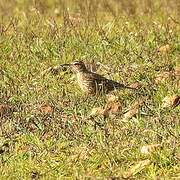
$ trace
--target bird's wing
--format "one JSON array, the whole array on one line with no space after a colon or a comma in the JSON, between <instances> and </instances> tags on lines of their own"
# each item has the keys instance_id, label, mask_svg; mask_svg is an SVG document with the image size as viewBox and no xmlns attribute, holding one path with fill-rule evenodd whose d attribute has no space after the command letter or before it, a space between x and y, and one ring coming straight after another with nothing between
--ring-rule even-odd
<instances>
[{"instance_id":1,"label":"bird's wing","mask_svg":"<svg viewBox=\"0 0 180 180\"><path fill-rule=\"evenodd\" d=\"M108 86L109 89L113 89L117 88L124 87L124 85L112 80L106 78L101 75L94 73L91 72L89 75L91 76L89 76L93 81L94 79L95 83L101 86L101 85L104 86L104 85Z\"/></svg>"},{"instance_id":2,"label":"bird's wing","mask_svg":"<svg viewBox=\"0 0 180 180\"><path fill-rule=\"evenodd\" d=\"M94 73L91 72L89 74L88 73L89 79L93 80L98 84L100 84L104 81L109 80L107 79L101 75Z\"/></svg>"},{"instance_id":3,"label":"bird's wing","mask_svg":"<svg viewBox=\"0 0 180 180\"><path fill-rule=\"evenodd\" d=\"M111 91L117 89L125 88L130 89L135 89L127 86L124 86L126 85L120 83L106 78L101 75L91 72L90 72L86 74L87 78L86 77L87 81L88 81L93 84L93 85L98 87L98 89L105 89L107 91Z\"/></svg>"}]
</instances>

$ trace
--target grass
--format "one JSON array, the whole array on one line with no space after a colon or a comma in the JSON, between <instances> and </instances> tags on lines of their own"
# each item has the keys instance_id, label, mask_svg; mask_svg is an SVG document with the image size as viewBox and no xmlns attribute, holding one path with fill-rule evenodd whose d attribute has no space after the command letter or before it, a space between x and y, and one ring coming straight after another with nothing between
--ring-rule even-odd
<instances>
[{"instance_id":1,"label":"grass","mask_svg":"<svg viewBox=\"0 0 180 180\"><path fill-rule=\"evenodd\" d=\"M112 0L88 1L53 1L49 0L33 1L7 1L1 0L0 6L0 104L7 107L0 110L0 179L59 179L67 177L80 179L89 178L107 178L112 179L117 178L121 179L132 165L137 165L140 161L149 159L151 163L129 177L136 179L180 179L180 145L179 106L175 108L162 108L162 100L168 95L179 94L179 77L171 77L155 85L154 80L161 72L173 70L179 66L180 35L179 2L175 0L167 1L154 1L148 0L141 2L137 0L133 1L116 1ZM116 93L123 106L122 112L117 115L113 115L105 119L101 116L89 117L92 108L106 105L106 97L86 97L71 78L71 74L62 72L55 76L49 73L42 77L42 71L65 62L70 62L74 59L82 59L89 61L97 61L106 66L109 70L100 69L99 73L125 84L130 84L137 81L143 86L137 93L122 90ZM137 115L126 122L122 121L124 112L136 101L143 98L145 102ZM151 144L161 144L161 149L147 155L140 153L140 147ZM166 44L170 45L170 52L158 52L158 48ZM42 106L51 108L48 113L43 111Z\"/></svg>"}]
</instances>

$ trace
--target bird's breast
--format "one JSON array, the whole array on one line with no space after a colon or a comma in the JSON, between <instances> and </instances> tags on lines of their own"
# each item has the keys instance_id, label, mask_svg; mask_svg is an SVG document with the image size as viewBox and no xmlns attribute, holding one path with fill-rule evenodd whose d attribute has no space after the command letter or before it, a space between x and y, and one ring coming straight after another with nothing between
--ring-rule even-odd
<instances>
[{"instance_id":1,"label":"bird's breast","mask_svg":"<svg viewBox=\"0 0 180 180\"><path fill-rule=\"evenodd\" d=\"M93 93L94 91L93 83L91 79L89 77L88 79L88 74L81 73L77 73L77 81L80 87L84 92L89 93Z\"/></svg>"}]
</instances>

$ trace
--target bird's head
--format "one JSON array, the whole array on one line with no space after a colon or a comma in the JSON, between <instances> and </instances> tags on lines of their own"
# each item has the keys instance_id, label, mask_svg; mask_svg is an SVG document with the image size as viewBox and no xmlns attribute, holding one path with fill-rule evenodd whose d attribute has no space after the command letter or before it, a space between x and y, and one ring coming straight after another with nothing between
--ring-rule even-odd
<instances>
[{"instance_id":1,"label":"bird's head","mask_svg":"<svg viewBox=\"0 0 180 180\"><path fill-rule=\"evenodd\" d=\"M73 61L70 65L72 69L75 73L79 72L83 72L87 71L86 67L83 61Z\"/></svg>"},{"instance_id":2,"label":"bird's head","mask_svg":"<svg viewBox=\"0 0 180 180\"><path fill-rule=\"evenodd\" d=\"M75 61L71 62L73 63L67 64L62 64L61 66L63 67L70 66L71 68L74 73L83 72L87 71L86 67L83 61L79 61L77 60Z\"/></svg>"}]
</instances>

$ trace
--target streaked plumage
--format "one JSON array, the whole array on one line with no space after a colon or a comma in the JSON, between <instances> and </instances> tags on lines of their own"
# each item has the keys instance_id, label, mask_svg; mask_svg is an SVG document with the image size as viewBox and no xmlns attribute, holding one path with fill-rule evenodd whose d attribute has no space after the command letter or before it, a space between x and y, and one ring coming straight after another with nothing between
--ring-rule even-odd
<instances>
[{"instance_id":1,"label":"streaked plumage","mask_svg":"<svg viewBox=\"0 0 180 180\"><path fill-rule=\"evenodd\" d=\"M133 89L117 82L112 80L110 80L98 74L92 72L88 70L87 69L85 65L82 61L75 61L68 65L70 65L72 69L72 71L76 74L77 78L77 81L80 87L85 93L93 95L97 94L101 94L108 93L111 91L118 89L124 88Z\"/></svg>"}]
</instances>

